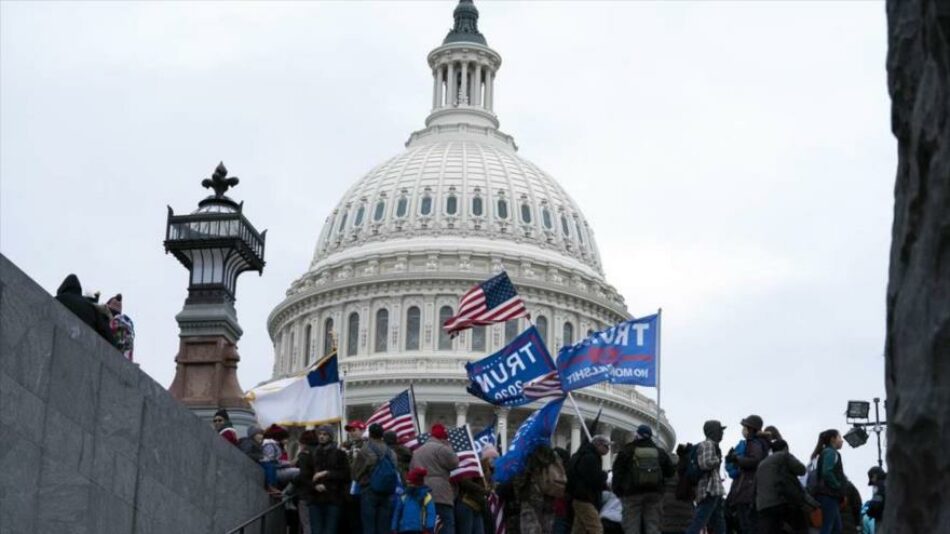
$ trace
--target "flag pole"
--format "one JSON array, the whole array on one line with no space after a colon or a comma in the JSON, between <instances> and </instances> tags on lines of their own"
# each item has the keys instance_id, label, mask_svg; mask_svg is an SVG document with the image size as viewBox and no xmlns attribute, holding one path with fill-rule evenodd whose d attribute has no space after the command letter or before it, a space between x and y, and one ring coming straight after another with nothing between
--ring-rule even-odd
<instances>
[{"instance_id":1,"label":"flag pole","mask_svg":"<svg viewBox=\"0 0 950 534\"><path fill-rule=\"evenodd\" d=\"M657 433L660 429L661 405L661 377L660 373L661 365L661 335L662 313L662 308L659 308L657 313L656 352L656 385L657 389L656 412L656 421Z\"/></svg>"},{"instance_id":2,"label":"flag pole","mask_svg":"<svg viewBox=\"0 0 950 534\"><path fill-rule=\"evenodd\" d=\"M413 421L416 431L417 436L421 434L418 418L418 410L416 404L416 400L414 392L414 385L410 382L410 395L412 404L413 416L414 414Z\"/></svg>"},{"instance_id":3,"label":"flag pole","mask_svg":"<svg viewBox=\"0 0 950 534\"><path fill-rule=\"evenodd\" d=\"M583 429L585 434L588 441L592 441L592 436L590 432L575 400L571 392L567 392L567 397L571 402L574 408L580 424Z\"/></svg>"},{"instance_id":4,"label":"flag pole","mask_svg":"<svg viewBox=\"0 0 950 534\"><path fill-rule=\"evenodd\" d=\"M345 433L345 428L348 422L346 399L346 381L345 377L346 373L344 368L343 370L341 365L341 370L340 391L342 416L340 419L340 444L342 445L346 440L344 439ZM339 366L339 352L337 355Z\"/></svg>"}]
</instances>

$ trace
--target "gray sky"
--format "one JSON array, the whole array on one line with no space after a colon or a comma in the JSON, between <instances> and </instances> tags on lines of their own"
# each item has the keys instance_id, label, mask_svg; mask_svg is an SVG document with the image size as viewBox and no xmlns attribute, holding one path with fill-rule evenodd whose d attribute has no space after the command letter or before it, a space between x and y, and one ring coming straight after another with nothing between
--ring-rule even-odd
<instances>
[{"instance_id":1,"label":"gray sky","mask_svg":"<svg viewBox=\"0 0 950 534\"><path fill-rule=\"evenodd\" d=\"M882 396L885 293L896 159L886 88L886 22L883 2L687 2L480 2L480 29L504 60L496 86L496 109L504 131L515 136L521 154L557 178L577 201L596 232L609 281L621 291L635 316L664 307L662 401L681 441L697 441L706 418L721 418L728 427L724 446L739 440L739 419L753 411L781 429L799 458L808 455L821 429L844 428L845 401ZM270 376L274 355L264 321L289 286L308 267L323 220L350 184L379 162L399 152L410 131L421 128L431 102L431 77L424 57L446 35L455 2L134 3L3 2L0 6L0 250L52 293L70 271L88 288L123 293L125 309L136 322L136 355L144 370L167 386L173 377L178 330L174 319L186 296L186 271L162 250L167 203L178 212L190 212L207 192L198 185L221 159L242 180L232 197L246 202L245 212L258 229L269 229L265 275L245 274L239 281L237 307L242 326L240 381L246 389ZM843 450L846 471L866 496L866 470L877 456L872 437L867 447Z\"/></svg>"}]
</instances>

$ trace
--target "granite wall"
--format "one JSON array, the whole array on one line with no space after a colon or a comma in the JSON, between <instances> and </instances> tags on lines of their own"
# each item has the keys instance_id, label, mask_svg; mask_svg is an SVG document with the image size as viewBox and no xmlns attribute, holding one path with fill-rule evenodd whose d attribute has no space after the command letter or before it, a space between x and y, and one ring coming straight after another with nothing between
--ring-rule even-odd
<instances>
[{"instance_id":1,"label":"granite wall","mask_svg":"<svg viewBox=\"0 0 950 534\"><path fill-rule=\"evenodd\" d=\"M0 533L223 533L269 506L260 468L172 398L165 389L109 345L8 260L0 254Z\"/></svg>"},{"instance_id":2,"label":"granite wall","mask_svg":"<svg viewBox=\"0 0 950 534\"><path fill-rule=\"evenodd\" d=\"M887 533L950 533L950 0L887 0L889 50L887 60L888 82L892 103L892 130L898 142L898 163L887 306L886 367L889 472L884 527Z\"/></svg>"}]
</instances>

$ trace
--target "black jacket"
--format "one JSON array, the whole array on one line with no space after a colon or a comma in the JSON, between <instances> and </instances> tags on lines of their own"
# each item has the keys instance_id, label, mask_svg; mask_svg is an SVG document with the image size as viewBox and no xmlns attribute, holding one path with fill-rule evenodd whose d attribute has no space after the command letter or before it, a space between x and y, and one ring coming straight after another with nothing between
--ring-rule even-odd
<instances>
[{"instance_id":1,"label":"black jacket","mask_svg":"<svg viewBox=\"0 0 950 534\"><path fill-rule=\"evenodd\" d=\"M612 490L619 497L645 493L654 493L661 494L663 490L663 485L657 490L646 490L633 487L634 476L633 471L633 459L635 449L643 447L656 448L659 452L659 460L662 474L664 478L672 477L675 473L675 468L667 452L660 448L649 438L639 438L625 445L618 454L613 464Z\"/></svg>"},{"instance_id":2,"label":"black jacket","mask_svg":"<svg viewBox=\"0 0 950 534\"><path fill-rule=\"evenodd\" d=\"M350 479L350 468L346 453L334 445L330 444L323 446L319 445L306 447L298 456L297 462L300 472L295 481L295 485L300 488L300 497L307 502L326 504L342 504L346 495ZM316 483L313 482L313 476L322 470L328 473ZM316 490L316 484L323 484L327 489L321 492Z\"/></svg>"},{"instance_id":3,"label":"black jacket","mask_svg":"<svg viewBox=\"0 0 950 534\"><path fill-rule=\"evenodd\" d=\"M602 492L607 489L606 479L607 475L602 468L602 458L591 442L584 442L570 459L567 472L568 479L567 486L567 493L576 500L590 503L599 506Z\"/></svg>"},{"instance_id":4,"label":"black jacket","mask_svg":"<svg viewBox=\"0 0 950 534\"><path fill-rule=\"evenodd\" d=\"M108 319L96 309L95 304L83 296L80 282L75 274L70 274L63 281L57 291L56 299L84 322L95 330L112 345L113 339Z\"/></svg>"}]
</instances>

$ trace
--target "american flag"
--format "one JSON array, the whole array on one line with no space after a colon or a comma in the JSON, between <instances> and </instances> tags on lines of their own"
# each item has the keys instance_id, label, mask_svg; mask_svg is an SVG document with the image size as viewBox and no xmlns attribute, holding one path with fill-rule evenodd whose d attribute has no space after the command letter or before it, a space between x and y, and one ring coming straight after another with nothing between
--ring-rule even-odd
<instances>
[{"instance_id":1,"label":"american flag","mask_svg":"<svg viewBox=\"0 0 950 534\"><path fill-rule=\"evenodd\" d=\"M384 431L396 431L398 443L405 443L415 440L417 436L417 429L415 413L413 405L413 397L410 389L407 389L379 407L366 422L367 427L375 423L382 425Z\"/></svg>"},{"instance_id":2,"label":"american flag","mask_svg":"<svg viewBox=\"0 0 950 534\"><path fill-rule=\"evenodd\" d=\"M562 390L560 378L556 370L539 377L523 385L524 397L534 400L549 398L559 398L565 396L565 392Z\"/></svg>"},{"instance_id":3,"label":"american flag","mask_svg":"<svg viewBox=\"0 0 950 534\"><path fill-rule=\"evenodd\" d=\"M473 326L488 325L522 317L529 316L526 307L505 272L501 273L477 285L464 294L460 299L457 314L445 321L442 328L452 335Z\"/></svg>"},{"instance_id":4,"label":"american flag","mask_svg":"<svg viewBox=\"0 0 950 534\"><path fill-rule=\"evenodd\" d=\"M506 527L504 515L504 503L494 491L488 495L488 503L491 520L494 526L495 534L506 534Z\"/></svg>"},{"instance_id":5,"label":"american flag","mask_svg":"<svg viewBox=\"0 0 950 534\"><path fill-rule=\"evenodd\" d=\"M469 426L458 427L447 429L448 440L459 459L459 466L450 472L450 478L454 481L478 476L483 477L480 461L476 453ZM421 433L413 445L407 444L413 450L427 442L430 438L430 433Z\"/></svg>"}]
</instances>

